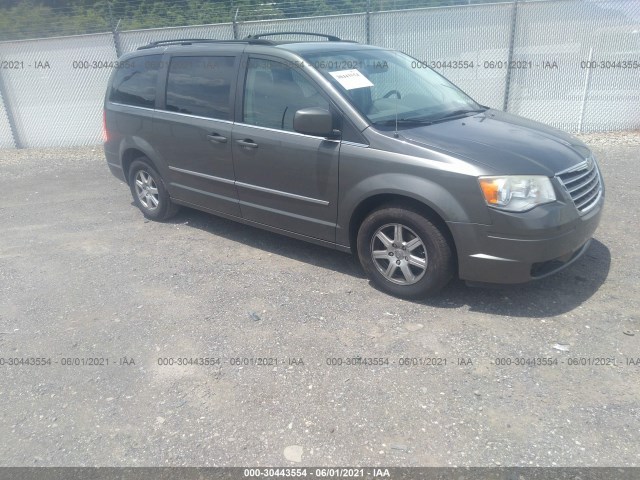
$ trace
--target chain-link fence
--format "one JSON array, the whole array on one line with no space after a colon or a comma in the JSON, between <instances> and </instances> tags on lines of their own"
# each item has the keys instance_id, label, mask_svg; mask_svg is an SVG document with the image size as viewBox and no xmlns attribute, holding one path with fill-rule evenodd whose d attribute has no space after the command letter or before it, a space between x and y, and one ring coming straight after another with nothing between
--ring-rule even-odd
<instances>
[{"instance_id":1,"label":"chain-link fence","mask_svg":"<svg viewBox=\"0 0 640 480\"><path fill-rule=\"evenodd\" d=\"M377 45L401 50L432 67L460 87L480 103L497 108L502 108L505 89L505 70L500 68L491 68L490 64L486 64L486 69L483 62L508 61L512 10L512 4L497 4L402 11L380 12L371 15L371 43Z\"/></svg>"},{"instance_id":2,"label":"chain-link fence","mask_svg":"<svg viewBox=\"0 0 640 480\"><path fill-rule=\"evenodd\" d=\"M226 23L181 27L144 29L123 31L114 27L113 32L0 43L0 148L85 145L100 143L103 98L111 63L120 56L154 40L184 38L243 38L250 34L289 31L312 31L404 51L419 60L416 68L432 67L450 79L482 104L534 119L568 131L603 131L640 128L640 3L636 0L547 0L489 3L417 8L423 2L391 0L352 0L349 5L350 12L317 16L319 2L274 2L229 10ZM105 25L118 25L111 10L111 18ZM443 3L458 3L462 0L437 0Z\"/></svg>"},{"instance_id":3,"label":"chain-link fence","mask_svg":"<svg viewBox=\"0 0 640 480\"><path fill-rule=\"evenodd\" d=\"M561 129L591 131L639 128L640 121L640 2L614 1L593 2L523 3L518 6L515 30L513 58L532 68L513 69L511 73L507 109L526 117L530 117Z\"/></svg>"},{"instance_id":4,"label":"chain-link fence","mask_svg":"<svg viewBox=\"0 0 640 480\"><path fill-rule=\"evenodd\" d=\"M321 17L306 17L294 19L267 20L243 22L239 27L240 38L253 34L261 33L292 32L319 32L330 35L334 35L340 38L366 43L366 26L367 14L350 14L348 15L320 16ZM297 40L302 38L298 36L284 37L284 39L291 40Z\"/></svg>"},{"instance_id":5,"label":"chain-link fence","mask_svg":"<svg viewBox=\"0 0 640 480\"><path fill-rule=\"evenodd\" d=\"M7 67L0 71L6 95L4 99L9 122L13 127L13 144L18 147L70 146L100 143L101 139L102 105L106 84L110 71L105 68L80 68L88 63L116 61L117 57L112 35L108 33L70 37L64 37L41 40L31 40L0 44L0 61L6 62ZM0 144L6 143L6 139L0 137Z\"/></svg>"},{"instance_id":6,"label":"chain-link fence","mask_svg":"<svg viewBox=\"0 0 640 480\"><path fill-rule=\"evenodd\" d=\"M177 27L158 29L149 29L128 31L119 33L119 48L122 54L130 52L135 50L139 47L160 39L164 40L168 40L184 38L212 38L224 40L229 40L234 39L232 24L223 24L183 27Z\"/></svg>"}]
</instances>

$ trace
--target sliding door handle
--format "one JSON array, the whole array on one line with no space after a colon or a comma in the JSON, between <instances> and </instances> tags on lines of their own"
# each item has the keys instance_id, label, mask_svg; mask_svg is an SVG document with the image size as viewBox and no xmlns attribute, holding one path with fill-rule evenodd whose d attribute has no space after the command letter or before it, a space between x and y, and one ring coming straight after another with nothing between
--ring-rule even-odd
<instances>
[{"instance_id":1,"label":"sliding door handle","mask_svg":"<svg viewBox=\"0 0 640 480\"><path fill-rule=\"evenodd\" d=\"M208 134L207 137L211 143L225 143L227 142L227 138L216 133L211 133L213 134Z\"/></svg>"},{"instance_id":2,"label":"sliding door handle","mask_svg":"<svg viewBox=\"0 0 640 480\"><path fill-rule=\"evenodd\" d=\"M241 140L237 140L236 143L242 147L247 148L257 148L258 144L253 142L253 140L249 139L245 139Z\"/></svg>"}]
</instances>

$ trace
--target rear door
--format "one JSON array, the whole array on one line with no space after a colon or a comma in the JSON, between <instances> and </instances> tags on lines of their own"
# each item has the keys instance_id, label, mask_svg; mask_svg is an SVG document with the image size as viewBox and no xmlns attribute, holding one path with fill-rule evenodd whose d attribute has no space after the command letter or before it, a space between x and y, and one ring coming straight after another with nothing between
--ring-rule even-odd
<instances>
[{"instance_id":1,"label":"rear door","mask_svg":"<svg viewBox=\"0 0 640 480\"><path fill-rule=\"evenodd\" d=\"M339 150L341 141L297 133L293 129L293 117L297 109L314 106L333 110L328 98L312 80L299 68L267 56L252 55L245 57L241 69L245 75L239 82L242 98L238 105L232 143L236 179L242 214L245 219L322 240L334 242L337 213Z\"/></svg>"},{"instance_id":2,"label":"rear door","mask_svg":"<svg viewBox=\"0 0 640 480\"><path fill-rule=\"evenodd\" d=\"M233 119L233 106L239 59L241 50L234 52L227 49L219 54L213 53L201 53L202 49L164 55L163 59L166 82L159 108L154 119L154 136L158 151L168 168L167 186L173 198L211 211L240 216L232 159L231 138Z\"/></svg>"}]
</instances>

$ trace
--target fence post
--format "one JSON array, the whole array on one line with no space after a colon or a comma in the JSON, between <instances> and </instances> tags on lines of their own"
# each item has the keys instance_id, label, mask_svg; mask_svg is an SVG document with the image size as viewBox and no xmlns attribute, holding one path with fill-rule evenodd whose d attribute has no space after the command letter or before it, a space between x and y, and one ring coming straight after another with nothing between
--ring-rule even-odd
<instances>
[{"instance_id":1,"label":"fence post","mask_svg":"<svg viewBox=\"0 0 640 480\"><path fill-rule=\"evenodd\" d=\"M588 94L591 81L592 68L587 68L586 73L583 95L581 106L580 116L578 128L579 133L583 133L583 125L585 113ZM593 57L593 47L590 47L588 62L588 67L590 67Z\"/></svg>"},{"instance_id":2,"label":"fence post","mask_svg":"<svg viewBox=\"0 0 640 480\"><path fill-rule=\"evenodd\" d=\"M117 57L120 58L122 55L122 51L121 42L119 34L119 31L120 19L117 24L113 30L112 31L113 39Z\"/></svg>"},{"instance_id":3,"label":"fence post","mask_svg":"<svg viewBox=\"0 0 640 480\"><path fill-rule=\"evenodd\" d=\"M366 5L366 13L365 24L366 40L366 44L370 44L371 43L370 28L371 0L367 0Z\"/></svg>"},{"instance_id":4,"label":"fence post","mask_svg":"<svg viewBox=\"0 0 640 480\"><path fill-rule=\"evenodd\" d=\"M512 62L513 58L517 18L518 0L514 0L512 10L511 23L511 27L509 43L509 47L507 63L507 67L505 81L505 88L503 104L503 111L507 111L508 107L510 89L511 77L511 70L510 66Z\"/></svg>"},{"instance_id":5,"label":"fence post","mask_svg":"<svg viewBox=\"0 0 640 480\"><path fill-rule=\"evenodd\" d=\"M20 149L25 148L21 140L15 123L15 119L8 94L7 90L5 87L4 81L2 77L2 70L0 70L0 95L3 101L10 129L13 139L15 148Z\"/></svg>"},{"instance_id":6,"label":"fence post","mask_svg":"<svg viewBox=\"0 0 640 480\"><path fill-rule=\"evenodd\" d=\"M237 40L239 39L239 35L237 19L239 11L239 7L238 7L232 19L232 23L233 33L234 39Z\"/></svg>"},{"instance_id":7,"label":"fence post","mask_svg":"<svg viewBox=\"0 0 640 480\"><path fill-rule=\"evenodd\" d=\"M119 34L120 19L114 27L114 18L112 13L112 9L111 2L108 2L109 20L110 25L117 57L118 59L122 55L122 51L120 39Z\"/></svg>"}]
</instances>

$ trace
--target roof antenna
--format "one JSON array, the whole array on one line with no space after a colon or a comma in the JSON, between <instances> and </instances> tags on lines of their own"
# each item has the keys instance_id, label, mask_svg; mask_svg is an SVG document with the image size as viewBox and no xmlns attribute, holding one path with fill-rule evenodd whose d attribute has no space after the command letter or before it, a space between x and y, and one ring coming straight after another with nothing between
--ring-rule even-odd
<instances>
[{"instance_id":1,"label":"roof antenna","mask_svg":"<svg viewBox=\"0 0 640 480\"><path fill-rule=\"evenodd\" d=\"M397 76L397 68L394 68L394 76L395 94L396 98L395 105L395 125L394 138L399 138L398 127L398 106L399 94ZM397 28L397 14L394 18L394 31L398 31ZM394 0L394 10L396 10L396 1Z\"/></svg>"},{"instance_id":2,"label":"roof antenna","mask_svg":"<svg viewBox=\"0 0 640 480\"><path fill-rule=\"evenodd\" d=\"M399 101L397 86L398 88L397 79L397 71L394 71L394 83L396 87L396 91L395 112L395 126L394 137L397 138L399 137L398 128L398 99Z\"/></svg>"},{"instance_id":3,"label":"roof antenna","mask_svg":"<svg viewBox=\"0 0 640 480\"><path fill-rule=\"evenodd\" d=\"M396 94L396 131L392 133L395 138L397 138L401 135L398 132L398 97Z\"/></svg>"}]
</instances>

